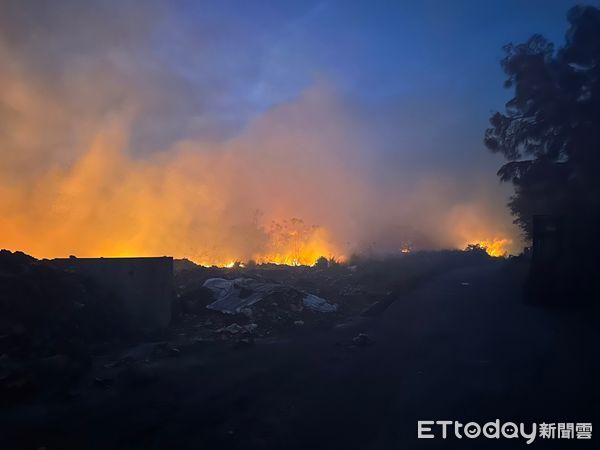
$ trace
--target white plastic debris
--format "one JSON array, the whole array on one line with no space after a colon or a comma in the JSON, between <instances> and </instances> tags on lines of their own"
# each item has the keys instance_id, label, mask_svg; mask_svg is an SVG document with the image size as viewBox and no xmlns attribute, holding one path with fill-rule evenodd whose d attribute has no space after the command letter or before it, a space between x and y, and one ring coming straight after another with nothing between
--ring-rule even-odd
<instances>
[{"instance_id":1,"label":"white plastic debris","mask_svg":"<svg viewBox=\"0 0 600 450\"><path fill-rule=\"evenodd\" d=\"M235 314L241 312L268 295L281 290L282 286L278 284L262 282L248 278L238 278L233 280L229 280L221 278L212 278L205 281L203 286L209 288L213 293L216 299L214 302L206 306L209 309L216 310L228 314Z\"/></svg>"},{"instance_id":2,"label":"white plastic debris","mask_svg":"<svg viewBox=\"0 0 600 450\"><path fill-rule=\"evenodd\" d=\"M238 278L233 280L229 280L221 278L212 278L205 281L203 285L211 290L217 300L206 306L209 309L216 310L228 314L246 313L247 317L251 317L252 310L249 308L254 304L262 300L269 295L279 292L285 292L291 290L297 293L299 292L280 283L266 282L248 278ZM324 299L312 294L299 293L304 296L302 302L303 307L314 311L326 313L337 311L337 305L329 303ZM302 310L301 306L290 303L289 308L295 311ZM271 304L276 307L279 306L276 301Z\"/></svg>"},{"instance_id":3,"label":"white plastic debris","mask_svg":"<svg viewBox=\"0 0 600 450\"><path fill-rule=\"evenodd\" d=\"M329 303L324 299L312 294L307 294L303 299L303 303L304 307L314 311L323 312L335 312L337 309L337 305Z\"/></svg>"}]
</instances>

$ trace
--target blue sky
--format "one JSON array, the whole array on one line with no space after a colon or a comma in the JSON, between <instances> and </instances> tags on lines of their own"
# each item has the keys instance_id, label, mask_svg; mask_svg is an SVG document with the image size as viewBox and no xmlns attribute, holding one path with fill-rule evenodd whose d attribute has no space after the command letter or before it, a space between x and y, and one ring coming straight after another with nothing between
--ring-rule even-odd
<instances>
[{"instance_id":1,"label":"blue sky","mask_svg":"<svg viewBox=\"0 0 600 450\"><path fill-rule=\"evenodd\" d=\"M421 128L423 117L427 117L429 130L455 130L463 139L449 142L454 148L437 149L441 153L471 154L479 144L491 110L501 109L509 94L502 87L503 76L498 63L502 55L501 47L508 42L520 42L537 32L560 44L567 26L565 14L574 1L320 1L164 1L100 0L84 3L73 0L45 2L5 0L0 21L8 44L17 48L10 56L21 60L41 74L48 76L52 85L84 60L109 62L118 75L146 83L155 92L167 92L153 105L147 105L137 133L142 151L150 142L168 141L191 134L207 137L236 135L250 121L272 107L295 98L318 81L326 80L340 95L366 115L378 118L372 125L403 141L400 131ZM414 115L422 121L418 124L398 123ZM435 133L431 133L431 146L438 146Z\"/></svg>"},{"instance_id":2,"label":"blue sky","mask_svg":"<svg viewBox=\"0 0 600 450\"><path fill-rule=\"evenodd\" d=\"M522 41L534 33L540 33L555 41L561 42L566 28L565 12L576 2L569 1L539 2L505 1L499 2L463 1L380 1L252 2L172 2L177 6L171 13L185 25L180 36L184 39L209 37L211 46L204 44L203 51L211 54L215 72L239 85L240 94L260 109L293 97L313 81L316 74L323 74L333 78L339 88L349 95L368 102L384 102L391 97L430 95L437 92L467 94L477 88L480 101L499 106L506 96L501 89L502 76L498 64L504 43ZM191 79L201 74L197 81L201 82L206 68L200 65L197 69L182 62L195 55L185 54L194 44L189 42L174 42L174 30L167 28L174 23L167 20L165 24L165 40L158 32L156 39L163 44L167 59L171 56L176 66Z\"/></svg>"},{"instance_id":3,"label":"blue sky","mask_svg":"<svg viewBox=\"0 0 600 450\"><path fill-rule=\"evenodd\" d=\"M212 83L219 92L207 105L197 105L196 113L208 117L207 123L227 134L239 132L247 121L276 105L293 99L318 80L325 78L364 115L367 125L388 138L381 146L393 155L395 142L418 140L417 159L429 163L440 162L451 167L465 164L498 165L497 159L485 153L481 140L491 110L501 109L511 93L502 88L503 76L498 63L503 54L500 47L509 42L520 42L539 32L560 45L566 29L566 10L575 3L571 1L439 1L435 1L201 2L175 2L154 36L158 56L192 85L205 86Z\"/></svg>"}]
</instances>

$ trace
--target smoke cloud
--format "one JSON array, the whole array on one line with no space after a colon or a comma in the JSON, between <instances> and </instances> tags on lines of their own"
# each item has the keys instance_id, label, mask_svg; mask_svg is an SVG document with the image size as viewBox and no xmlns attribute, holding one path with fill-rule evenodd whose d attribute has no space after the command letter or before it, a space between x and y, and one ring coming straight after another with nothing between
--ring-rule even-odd
<instances>
[{"instance_id":1,"label":"smoke cloud","mask_svg":"<svg viewBox=\"0 0 600 450\"><path fill-rule=\"evenodd\" d=\"M260 84L259 73L248 59L233 67L222 55L203 54L185 61L164 50L164 42L182 42L172 25L178 19L158 4L145 7L143 13L125 4L118 21L107 20L110 2L98 11L64 1L61 8L41 11L22 3L6 2L0 9L0 163L0 247L26 251L38 257L77 256L175 255L209 265L251 260L310 264L320 256L343 258L355 253L379 254L407 249L461 248L473 242L495 242L512 251L519 240L504 207L505 196L490 173L437 166L428 169L410 163L419 145L397 115L387 114L385 120L407 129L405 141L398 143L392 156L389 152L390 141L379 125L380 118L369 116L361 103L343 93L332 76L316 75L292 96L266 104L242 93L236 103L231 95ZM177 50L186 56L204 48L220 49L222 35L210 28ZM156 45L157 30L169 30L162 44ZM201 66L201 73L190 76L186 69ZM232 73L237 75L221 81L219 75Z\"/></svg>"}]
</instances>

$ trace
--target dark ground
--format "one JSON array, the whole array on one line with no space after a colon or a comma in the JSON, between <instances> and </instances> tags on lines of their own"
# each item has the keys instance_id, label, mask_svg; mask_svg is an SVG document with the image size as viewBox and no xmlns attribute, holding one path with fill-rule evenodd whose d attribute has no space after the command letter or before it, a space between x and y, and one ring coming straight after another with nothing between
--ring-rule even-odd
<instances>
[{"instance_id":1,"label":"dark ground","mask_svg":"<svg viewBox=\"0 0 600 450\"><path fill-rule=\"evenodd\" d=\"M347 326L332 330L301 332L281 340L259 340L249 348L233 349L231 345L200 344L176 358L165 358L141 371L123 371L116 385L94 389L52 402L35 401L0 410L1 448L94 449L249 449L315 449L528 448L522 440L416 440L417 420L454 420L483 422L496 419L519 422L597 422L599 401L598 317L581 308L545 308L526 305L520 300L521 282L503 261L491 261L472 267L456 269L436 277L402 296L378 316L360 319ZM553 448L593 448L596 436L590 441L557 441ZM363 331L375 342L367 346L352 346L352 338ZM548 442L536 438L533 447L548 448Z\"/></svg>"}]
</instances>

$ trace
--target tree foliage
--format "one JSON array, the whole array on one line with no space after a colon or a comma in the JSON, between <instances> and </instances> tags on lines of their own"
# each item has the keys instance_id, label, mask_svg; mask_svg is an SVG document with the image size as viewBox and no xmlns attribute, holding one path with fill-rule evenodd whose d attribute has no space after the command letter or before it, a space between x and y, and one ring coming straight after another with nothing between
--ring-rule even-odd
<instances>
[{"instance_id":1,"label":"tree foliage","mask_svg":"<svg viewBox=\"0 0 600 450\"><path fill-rule=\"evenodd\" d=\"M517 224L522 228L527 236L531 237L531 219L534 214L559 214L577 218L581 222L598 224L600 206L600 10L591 6L576 6L569 10L567 17L569 25L564 46L556 50L554 44L540 35L534 35L524 43L505 45L506 55L500 64L507 76L505 87L513 90L514 96L507 102L505 113L495 112L490 119L491 127L486 130L484 143L492 152L502 154L508 162L499 169L498 175L502 181L514 183L515 192L510 201L509 206Z\"/></svg>"}]
</instances>

